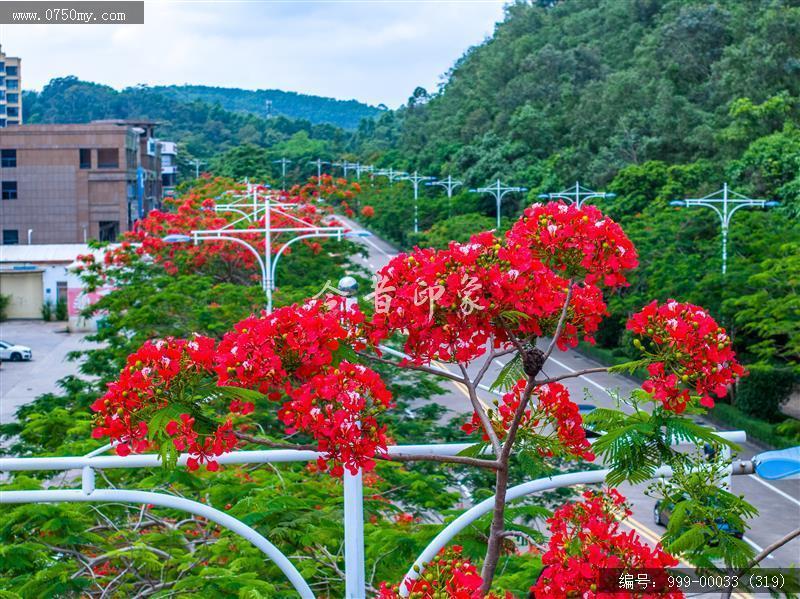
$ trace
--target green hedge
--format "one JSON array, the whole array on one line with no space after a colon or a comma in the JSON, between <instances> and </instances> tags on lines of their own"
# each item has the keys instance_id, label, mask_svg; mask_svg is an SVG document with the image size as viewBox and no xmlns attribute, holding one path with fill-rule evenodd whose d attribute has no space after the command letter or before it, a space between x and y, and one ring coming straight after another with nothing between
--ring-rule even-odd
<instances>
[{"instance_id":1,"label":"green hedge","mask_svg":"<svg viewBox=\"0 0 800 599\"><path fill-rule=\"evenodd\" d=\"M605 366L612 365L618 365L635 360L618 349L609 349L581 341L576 349L580 353L589 358ZM637 369L630 377L642 381L648 377L648 374L644 368Z\"/></svg>"},{"instance_id":2,"label":"green hedge","mask_svg":"<svg viewBox=\"0 0 800 599\"><path fill-rule=\"evenodd\" d=\"M748 365L749 375L741 379L737 386L735 398L735 406L746 414L770 422L777 422L785 418L780 409L782 404L786 402L794 387L797 383L797 374L788 368L781 368L765 364Z\"/></svg>"},{"instance_id":3,"label":"green hedge","mask_svg":"<svg viewBox=\"0 0 800 599\"><path fill-rule=\"evenodd\" d=\"M749 416L734 406L727 404L718 403L709 413L709 417L718 424L723 425L727 428L735 430L742 430L746 432L748 439L757 441L769 447L779 449L796 446L798 440L779 435L776 431L777 425Z\"/></svg>"}]
</instances>

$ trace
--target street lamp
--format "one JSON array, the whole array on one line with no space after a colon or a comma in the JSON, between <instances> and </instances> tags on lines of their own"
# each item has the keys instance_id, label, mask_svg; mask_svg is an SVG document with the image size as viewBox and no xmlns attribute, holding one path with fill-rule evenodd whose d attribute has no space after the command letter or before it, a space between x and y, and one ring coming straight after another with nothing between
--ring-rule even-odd
<instances>
[{"instance_id":1,"label":"street lamp","mask_svg":"<svg viewBox=\"0 0 800 599\"><path fill-rule=\"evenodd\" d=\"M583 187L577 181L574 188L570 188L559 192L551 193L544 193L537 195L538 199L545 200L562 199L569 203L574 204L580 209L586 201L593 198L614 199L618 196L611 192L599 192Z\"/></svg>"},{"instance_id":2,"label":"street lamp","mask_svg":"<svg viewBox=\"0 0 800 599\"><path fill-rule=\"evenodd\" d=\"M446 191L448 199L448 216L452 216L452 200L453 190L464 183L461 181L452 179L452 178L449 174L447 178L437 181L431 181L426 183L426 186L442 186Z\"/></svg>"},{"instance_id":3,"label":"street lamp","mask_svg":"<svg viewBox=\"0 0 800 599\"><path fill-rule=\"evenodd\" d=\"M409 174L404 171L397 171L390 167L387 169L380 169L373 172L374 176L386 176L391 184L395 181Z\"/></svg>"},{"instance_id":4,"label":"street lamp","mask_svg":"<svg viewBox=\"0 0 800 599\"><path fill-rule=\"evenodd\" d=\"M287 165L292 163L292 161L284 157L280 159L271 161L274 163L281 163L282 186L282 190L285 190L286 186L286 169Z\"/></svg>"},{"instance_id":5,"label":"street lamp","mask_svg":"<svg viewBox=\"0 0 800 599\"><path fill-rule=\"evenodd\" d=\"M509 193L518 192L524 192L529 190L524 187L518 187L504 186L498 178L493 185L469 190L471 193L487 193L493 195L496 201L496 210L497 228L499 231L501 224L501 204L503 197Z\"/></svg>"},{"instance_id":6,"label":"street lamp","mask_svg":"<svg viewBox=\"0 0 800 599\"><path fill-rule=\"evenodd\" d=\"M352 163L345 160L340 161L342 162L336 162L332 163L332 166L339 167L343 168L343 177L347 179L348 171L354 168L357 163Z\"/></svg>"},{"instance_id":7,"label":"street lamp","mask_svg":"<svg viewBox=\"0 0 800 599\"><path fill-rule=\"evenodd\" d=\"M309 164L314 164L317 168L317 179L319 185L321 183L322 165L330 165L331 163L327 161L324 161L319 158L314 161L310 161Z\"/></svg>"},{"instance_id":8,"label":"street lamp","mask_svg":"<svg viewBox=\"0 0 800 599\"><path fill-rule=\"evenodd\" d=\"M419 233L418 222L418 191L420 182L432 180L435 178L433 177L419 175L417 170L413 174L400 177L397 180L408 180L412 182L414 194L414 233Z\"/></svg>"},{"instance_id":9,"label":"street lamp","mask_svg":"<svg viewBox=\"0 0 800 599\"><path fill-rule=\"evenodd\" d=\"M371 233L364 231L345 231L345 227L322 227L312 226L295 216L273 208L269 196L265 197L265 229L234 229L192 230L191 235L181 234L169 234L162 239L168 243L186 243L192 241L196 244L202 241L224 241L236 243L244 247L253 254L261 271L261 285L266 297L266 311L269 315L272 311L272 294L275 287L276 270L279 259L291 245L304 239L326 237L335 237L338 241L345 237L367 237ZM303 226L283 227L271 227L271 217L273 213L298 221ZM293 233L297 235L284 243L276 253L272 255L272 233ZM265 234L263 258L258 248L246 240L237 237L237 235L249 235L261 233Z\"/></svg>"},{"instance_id":10,"label":"street lamp","mask_svg":"<svg viewBox=\"0 0 800 599\"><path fill-rule=\"evenodd\" d=\"M761 478L767 480L772 480L795 479L800 478L800 445L782 450L770 451L759 454L751 458L756 474Z\"/></svg>"},{"instance_id":11,"label":"street lamp","mask_svg":"<svg viewBox=\"0 0 800 599\"><path fill-rule=\"evenodd\" d=\"M194 159L189 161L189 164L193 165L195 168L196 179L199 178L199 171L200 165L206 164L207 163L198 159Z\"/></svg>"},{"instance_id":12,"label":"street lamp","mask_svg":"<svg viewBox=\"0 0 800 599\"><path fill-rule=\"evenodd\" d=\"M669 204L676 207L682 207L703 206L711 209L716 213L720 220L722 235L722 274L725 275L727 270L727 246L728 232L731 219L734 213L741 208L772 208L780 205L778 201L762 199L752 199L729 189L728 184L724 182L723 189L701 198L689 198L682 200L672 200Z\"/></svg>"}]
</instances>

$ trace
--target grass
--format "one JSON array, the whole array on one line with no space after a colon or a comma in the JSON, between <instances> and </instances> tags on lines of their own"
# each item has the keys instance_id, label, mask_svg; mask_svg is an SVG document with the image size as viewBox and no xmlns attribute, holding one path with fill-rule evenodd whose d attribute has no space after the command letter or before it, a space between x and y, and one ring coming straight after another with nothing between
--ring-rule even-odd
<instances>
[{"instance_id":1,"label":"grass","mask_svg":"<svg viewBox=\"0 0 800 599\"><path fill-rule=\"evenodd\" d=\"M771 448L780 449L796 446L800 443L798 440L778 434L776 430L777 425L747 415L733 405L718 403L713 409L709 411L708 416L712 421L735 430L741 430L745 431L749 440L755 440L764 445Z\"/></svg>"}]
</instances>

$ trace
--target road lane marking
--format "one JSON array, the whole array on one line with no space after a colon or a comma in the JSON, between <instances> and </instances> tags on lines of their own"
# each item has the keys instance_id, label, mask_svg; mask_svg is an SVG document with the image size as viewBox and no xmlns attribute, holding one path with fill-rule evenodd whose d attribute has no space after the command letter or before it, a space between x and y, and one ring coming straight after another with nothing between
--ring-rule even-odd
<instances>
[{"instance_id":1,"label":"road lane marking","mask_svg":"<svg viewBox=\"0 0 800 599\"><path fill-rule=\"evenodd\" d=\"M748 475L749 478L773 491L779 495L799 506L800 506L800 500L797 499L791 496L780 489L765 481L761 479L756 475Z\"/></svg>"},{"instance_id":2,"label":"road lane marking","mask_svg":"<svg viewBox=\"0 0 800 599\"><path fill-rule=\"evenodd\" d=\"M613 398L609 390L591 379L585 375L581 375L578 377L582 379L594 386L608 395ZM548 359L553 362L557 365L569 372L576 373L577 371L571 368L562 362L558 360L551 355ZM495 360L495 363L504 368L505 364L499 360Z\"/></svg>"}]
</instances>

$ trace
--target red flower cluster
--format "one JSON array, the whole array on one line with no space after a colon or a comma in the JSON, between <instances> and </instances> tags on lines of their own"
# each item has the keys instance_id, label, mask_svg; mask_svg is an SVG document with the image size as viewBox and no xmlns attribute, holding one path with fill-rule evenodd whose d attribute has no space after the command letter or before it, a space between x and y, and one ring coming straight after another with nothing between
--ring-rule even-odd
<instances>
[{"instance_id":1,"label":"red flower cluster","mask_svg":"<svg viewBox=\"0 0 800 599\"><path fill-rule=\"evenodd\" d=\"M375 455L386 452L386 428L378 423L377 416L391 406L391 395L377 374L368 368L342 361L337 366L335 353L343 342L351 347L361 347L363 316L359 311L343 310L341 302L314 300L304 304L280 308L270 315L252 316L239 323L217 346L213 340L201 336L189 341L172 339L147 343L128 359L128 365L104 396L91 407L101 415L94 437L106 436L121 442L116 449L122 455L148 449L148 423L154 412L167 406L175 393L185 394L184 402L194 401L190 390L200 383L256 389L276 401L285 400L278 414L286 426L287 434L301 431L312 436L325 456L319 463L321 469L331 468L332 475L341 476L344 467L355 473L359 467L372 469ZM199 434L193 415L186 413L166 424L163 431L177 449L192 454L187 464L192 470L205 462L211 471L218 467L213 458L231 450L237 443L230 417L209 434ZM228 413L246 415L255 409L251 402L233 399L228 406Z\"/></svg>"},{"instance_id":2,"label":"red flower cluster","mask_svg":"<svg viewBox=\"0 0 800 599\"><path fill-rule=\"evenodd\" d=\"M554 429L560 442L569 454L590 461L594 460L595 456L590 450L590 443L588 442L578 406L570 400L569 393L566 387L557 382L543 385L536 388L535 393L539 401L538 408L540 412Z\"/></svg>"},{"instance_id":3,"label":"red flower cluster","mask_svg":"<svg viewBox=\"0 0 800 599\"><path fill-rule=\"evenodd\" d=\"M650 377L643 385L643 389L651 394L669 410L682 413L691 400L690 389L700 397L699 404L709 408L715 406L711 393L722 398L727 394L727 387L746 372L736 359L730 338L709 314L699 306L669 300L663 306L654 301L629 319L627 328L637 335L649 341L646 346L638 337L633 344L645 353L652 362L647 366Z\"/></svg>"},{"instance_id":4,"label":"red flower cluster","mask_svg":"<svg viewBox=\"0 0 800 599\"><path fill-rule=\"evenodd\" d=\"M337 368L316 374L299 387L290 391L291 398L279 411L279 416L286 426L287 435L299 430L311 434L318 443L318 449L326 454L325 459L318 459L318 467L325 471L328 462L332 462L331 475L341 476L345 467L354 475L360 467L370 471L374 466L373 456L380 453L385 454L387 448L386 427L377 422L376 416L391 406L391 395L377 373L361 365L341 362Z\"/></svg>"},{"instance_id":5,"label":"red flower cluster","mask_svg":"<svg viewBox=\"0 0 800 599\"><path fill-rule=\"evenodd\" d=\"M535 204L525 210L524 214L507 233L507 244L514 249L512 266L525 265L535 259L540 260L556 271L563 272L569 277L581 277L588 283L601 282L609 286L620 286L628 284L623 271L637 266L638 262L634 246L617 223L602 214L600 210L590 205L579 206L558 202Z\"/></svg>"},{"instance_id":6,"label":"red flower cluster","mask_svg":"<svg viewBox=\"0 0 800 599\"><path fill-rule=\"evenodd\" d=\"M550 383L535 388L531 396L539 401L532 408L525 411L519 426L520 434L533 441L546 441L551 431L558 438L559 444L568 455L592 461L595 457L590 448L578 406L570 398L567 389L559 383ZM527 379L520 379L509 392L504 395L497 409L489 411L489 418L499 439L504 439L513 421L527 386ZM478 415L473 413L471 420L462 426L463 431L470 435L480 429L484 441L488 441L488 437L483 429ZM548 456L553 455L550 443L542 442L539 448L540 454Z\"/></svg>"},{"instance_id":7,"label":"red flower cluster","mask_svg":"<svg viewBox=\"0 0 800 599\"><path fill-rule=\"evenodd\" d=\"M97 425L93 432L93 438L109 437L113 441L117 441L116 450L119 455L127 455L133 451L142 452L149 448L147 418L168 404L171 390L180 389L191 380L208 374L212 366L215 347L214 339L195 335L190 341L172 338L146 342L139 350L128 357L127 365L115 382L109 384L107 392L92 404L91 409L98 413ZM190 442L184 445L191 453L201 454L200 448L205 447L205 440L198 441L198 434L194 432ZM226 439L225 425L221 425L214 434Z\"/></svg>"},{"instance_id":8,"label":"red flower cluster","mask_svg":"<svg viewBox=\"0 0 800 599\"><path fill-rule=\"evenodd\" d=\"M481 595L480 590L483 581L476 568L468 558L462 557L462 547L458 546L441 550L436 558L425 565L425 572L418 578L406 583L410 599L434 599L440 597L446 597L450 599L499 599L495 594ZM399 585L391 585L382 581L377 599L400 599ZM512 597L508 593L507 598Z\"/></svg>"},{"instance_id":9,"label":"red flower cluster","mask_svg":"<svg viewBox=\"0 0 800 599\"><path fill-rule=\"evenodd\" d=\"M622 599L631 596L629 591L598 593L598 584L601 574L611 569L662 571L678 564L677 560L668 554L659 546L652 548L643 543L635 532L621 532L620 517L631 515L624 498L616 490L612 489L606 493L584 492L582 501L567 504L559 508L548 521L551 533L547 551L542 556L544 569L538 581L531 589L535 597L542 599L577 596L587 599L618 597ZM683 598L683 593L659 591L637 595L644 598Z\"/></svg>"},{"instance_id":10,"label":"red flower cluster","mask_svg":"<svg viewBox=\"0 0 800 599\"><path fill-rule=\"evenodd\" d=\"M380 282L375 292L376 313L372 320L373 336L378 340L398 331L408 333L405 349L418 364L437 360L467 362L485 353L489 339L498 348L509 341L510 331L520 337L553 334L567 295L568 280L549 267L531 240L523 240L519 231L504 241L487 232L473 236L467 244L453 242L444 250L417 248L409 254L400 254L379 272ZM607 311L600 289L591 282L598 277L590 272L584 281L574 283L566 323L557 345L562 349L577 345L580 335L589 342ZM616 224L604 220L604 226L592 229L603 244L603 231L616 231ZM609 281L621 278L621 267L605 271L598 268L593 272L603 272ZM581 214L573 211L567 215L582 224ZM628 239L617 239L618 247L626 247ZM631 256L635 265L635 252L631 251Z\"/></svg>"},{"instance_id":11,"label":"red flower cluster","mask_svg":"<svg viewBox=\"0 0 800 599\"><path fill-rule=\"evenodd\" d=\"M370 218L374 217L375 213L375 210L373 206L367 205L368 206L363 206L360 211L361 216L365 218Z\"/></svg>"}]
</instances>

